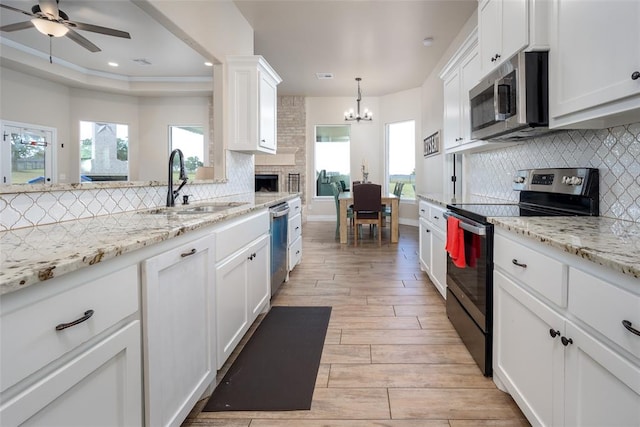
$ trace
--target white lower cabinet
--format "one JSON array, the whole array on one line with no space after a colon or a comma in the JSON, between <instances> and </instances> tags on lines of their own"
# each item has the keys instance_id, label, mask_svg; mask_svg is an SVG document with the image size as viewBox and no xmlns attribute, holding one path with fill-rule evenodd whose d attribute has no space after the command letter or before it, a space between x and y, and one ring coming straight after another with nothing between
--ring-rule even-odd
<instances>
[{"instance_id":1,"label":"white lower cabinet","mask_svg":"<svg viewBox=\"0 0 640 427\"><path fill-rule=\"evenodd\" d=\"M140 347L139 292L138 270L136 264L112 269L106 265L98 265L91 269L77 272L3 296L0 300L0 344L2 372L0 376L0 426L140 426L143 420L141 351Z\"/></svg>"},{"instance_id":2,"label":"white lower cabinet","mask_svg":"<svg viewBox=\"0 0 640 427\"><path fill-rule=\"evenodd\" d=\"M640 426L640 367L625 359L592 336L571 322L567 322L565 334L572 341L565 350L565 411L564 426Z\"/></svg>"},{"instance_id":3,"label":"white lower cabinet","mask_svg":"<svg viewBox=\"0 0 640 427\"><path fill-rule=\"evenodd\" d=\"M213 324L215 303L214 277L214 236L209 235L176 247L142 262L143 282L142 290L145 318L144 331L145 377L145 401L146 425L150 427L180 425L205 390L214 380L216 372L215 356L215 328Z\"/></svg>"},{"instance_id":4,"label":"white lower cabinet","mask_svg":"<svg viewBox=\"0 0 640 427\"><path fill-rule=\"evenodd\" d=\"M289 213L288 228L288 245L287 250L288 258L288 270L291 271L301 262L302 254L302 217L301 213L302 209L301 200L300 196L288 201L288 204L290 209Z\"/></svg>"},{"instance_id":5,"label":"white lower cabinet","mask_svg":"<svg viewBox=\"0 0 640 427\"><path fill-rule=\"evenodd\" d=\"M433 283L442 296L446 299L446 270L447 254L445 250L446 238L446 222L443 217L444 209L437 205L424 201L420 201L419 206L419 256L421 269L426 272Z\"/></svg>"},{"instance_id":6,"label":"white lower cabinet","mask_svg":"<svg viewBox=\"0 0 640 427\"><path fill-rule=\"evenodd\" d=\"M215 313L217 333L217 368L220 369L233 351L258 315L268 306L270 295L270 256L269 213L265 212L231 222L221 230L216 232L220 235L232 235L237 236L233 243L240 248L223 258L217 260L215 269L216 285L216 308ZM239 234L238 230L243 230L242 240L238 238Z\"/></svg>"},{"instance_id":7,"label":"white lower cabinet","mask_svg":"<svg viewBox=\"0 0 640 427\"><path fill-rule=\"evenodd\" d=\"M495 254L511 253L521 266L522 273L513 269L513 262L505 256L495 256L494 287L494 378L497 385L509 392L533 425L550 426L640 426L640 364L639 337L624 328L621 320L627 320L636 325L640 323L640 296L636 280L559 252L535 242L496 231ZM548 264L546 258L556 258L556 277L527 273ZM598 308L587 311L584 307ZM560 294L568 298L557 298Z\"/></svg>"},{"instance_id":8,"label":"white lower cabinet","mask_svg":"<svg viewBox=\"0 0 640 427\"><path fill-rule=\"evenodd\" d=\"M21 425L26 426L139 426L142 421L140 358L140 321L135 321L103 340L42 379L17 397L2 402L2 414L0 418L0 425L7 426Z\"/></svg>"},{"instance_id":9,"label":"white lower cabinet","mask_svg":"<svg viewBox=\"0 0 640 427\"><path fill-rule=\"evenodd\" d=\"M562 404L562 384L556 380L563 377L563 347L560 340L564 330L564 319L499 272L494 272L494 375L503 382L531 423L535 425L561 425L562 413L557 413L554 418L554 411L560 411ZM556 334L555 338L550 334Z\"/></svg>"}]
</instances>

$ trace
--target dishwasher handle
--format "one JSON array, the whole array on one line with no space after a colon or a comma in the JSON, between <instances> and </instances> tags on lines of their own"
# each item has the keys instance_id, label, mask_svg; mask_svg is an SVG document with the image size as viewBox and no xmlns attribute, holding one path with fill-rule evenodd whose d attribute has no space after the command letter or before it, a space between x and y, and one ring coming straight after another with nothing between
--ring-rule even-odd
<instances>
[{"instance_id":1,"label":"dishwasher handle","mask_svg":"<svg viewBox=\"0 0 640 427\"><path fill-rule=\"evenodd\" d=\"M287 215L289 212L289 208L288 204L284 203L279 205L278 205L271 208L269 210L271 218L278 218Z\"/></svg>"},{"instance_id":2,"label":"dishwasher handle","mask_svg":"<svg viewBox=\"0 0 640 427\"><path fill-rule=\"evenodd\" d=\"M455 214L447 210L443 215L446 220L450 217L453 217L460 220L459 227L476 235L485 236L486 234L487 227L481 224L463 217Z\"/></svg>"}]
</instances>

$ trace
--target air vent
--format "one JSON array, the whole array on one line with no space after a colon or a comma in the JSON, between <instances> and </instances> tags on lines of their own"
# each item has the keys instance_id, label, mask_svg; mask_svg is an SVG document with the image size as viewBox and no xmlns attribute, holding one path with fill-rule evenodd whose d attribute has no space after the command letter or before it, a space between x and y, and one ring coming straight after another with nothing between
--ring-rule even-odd
<instances>
[{"instance_id":1,"label":"air vent","mask_svg":"<svg viewBox=\"0 0 640 427\"><path fill-rule=\"evenodd\" d=\"M334 77L333 73L316 73L316 75L317 79L321 80L328 79L333 79Z\"/></svg>"},{"instance_id":2,"label":"air vent","mask_svg":"<svg viewBox=\"0 0 640 427\"><path fill-rule=\"evenodd\" d=\"M152 65L152 63L148 60L144 58L137 58L132 60L137 63L139 65Z\"/></svg>"}]
</instances>

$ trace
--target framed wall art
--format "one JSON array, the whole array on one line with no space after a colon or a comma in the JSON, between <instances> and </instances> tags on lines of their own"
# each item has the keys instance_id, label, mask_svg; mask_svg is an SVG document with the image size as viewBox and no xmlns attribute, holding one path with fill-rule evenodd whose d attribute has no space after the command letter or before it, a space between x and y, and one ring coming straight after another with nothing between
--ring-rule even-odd
<instances>
[{"instance_id":1,"label":"framed wall art","mask_svg":"<svg viewBox=\"0 0 640 427\"><path fill-rule=\"evenodd\" d=\"M423 139L424 149L424 157L428 157L440 153L440 132L438 131L433 134Z\"/></svg>"}]
</instances>

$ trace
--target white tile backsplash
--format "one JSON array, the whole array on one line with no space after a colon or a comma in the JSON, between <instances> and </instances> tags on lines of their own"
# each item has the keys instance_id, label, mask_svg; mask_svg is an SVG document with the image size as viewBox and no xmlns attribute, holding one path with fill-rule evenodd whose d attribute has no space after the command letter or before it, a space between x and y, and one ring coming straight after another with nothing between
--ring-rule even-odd
<instances>
[{"instance_id":1,"label":"white tile backsplash","mask_svg":"<svg viewBox=\"0 0 640 427\"><path fill-rule=\"evenodd\" d=\"M590 167L599 169L600 179L600 215L620 219L640 222L640 122L608 129L559 131L517 145L495 150L466 155L466 175L467 193L509 200L518 200L518 193L512 190L512 179L515 171L521 169L552 167Z\"/></svg>"},{"instance_id":2,"label":"white tile backsplash","mask_svg":"<svg viewBox=\"0 0 640 427\"><path fill-rule=\"evenodd\" d=\"M0 231L46 224L136 210L165 206L167 189L165 185L152 185L127 186L108 188L76 188L60 191L46 191L20 192L0 194ZM253 192L254 180L254 163L252 155L227 151L227 182L186 184L181 194L189 194L191 200L196 201L231 195Z\"/></svg>"}]
</instances>

